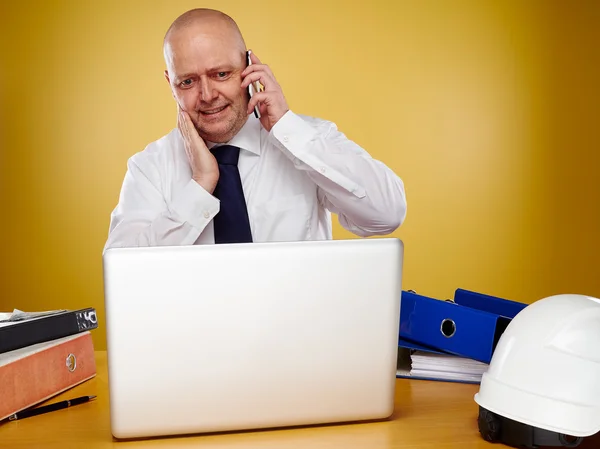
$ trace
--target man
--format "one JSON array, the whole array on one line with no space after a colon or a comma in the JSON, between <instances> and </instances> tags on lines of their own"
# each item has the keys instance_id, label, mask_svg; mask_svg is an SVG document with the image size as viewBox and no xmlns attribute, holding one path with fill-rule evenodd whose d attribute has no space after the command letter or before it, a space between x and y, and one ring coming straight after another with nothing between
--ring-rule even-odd
<instances>
[{"instance_id":1,"label":"man","mask_svg":"<svg viewBox=\"0 0 600 449\"><path fill-rule=\"evenodd\" d=\"M319 240L332 239L330 212L336 213L343 227L358 236L388 235L403 223L407 211L403 182L388 168L338 131L334 123L292 113L272 71L252 53L251 65L247 66L245 42L236 24L229 16L215 10L195 9L185 13L174 21L164 38L165 75L179 110L177 128L130 158L118 203L111 215L109 234L105 248L117 247L280 241ZM259 81L264 89L249 100L248 84ZM260 109L260 120L253 112L255 105Z\"/></svg>"}]
</instances>

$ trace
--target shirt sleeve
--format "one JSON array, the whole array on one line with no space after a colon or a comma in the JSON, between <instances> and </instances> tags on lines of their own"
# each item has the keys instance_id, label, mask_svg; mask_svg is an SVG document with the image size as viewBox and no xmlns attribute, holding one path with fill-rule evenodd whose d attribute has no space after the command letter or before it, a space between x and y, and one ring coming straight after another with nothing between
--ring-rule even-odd
<instances>
[{"instance_id":1,"label":"shirt sleeve","mask_svg":"<svg viewBox=\"0 0 600 449\"><path fill-rule=\"evenodd\" d=\"M115 247L166 246L192 245L206 226L219 211L220 201L204 189L192 179L168 201L159 186L161 185L159 170L146 160L142 166L130 157L127 166L127 171L122 185L118 203L111 215L108 238L104 250Z\"/></svg>"},{"instance_id":2,"label":"shirt sleeve","mask_svg":"<svg viewBox=\"0 0 600 449\"><path fill-rule=\"evenodd\" d=\"M305 171L318 187L319 202L330 211L337 214L341 225L352 233L362 237L390 234L404 222L407 208L405 191L403 181L389 168L383 163L373 158L363 149L338 130L335 124L325 121L311 121L289 111L271 129L271 139L291 160L297 169Z\"/></svg>"}]
</instances>

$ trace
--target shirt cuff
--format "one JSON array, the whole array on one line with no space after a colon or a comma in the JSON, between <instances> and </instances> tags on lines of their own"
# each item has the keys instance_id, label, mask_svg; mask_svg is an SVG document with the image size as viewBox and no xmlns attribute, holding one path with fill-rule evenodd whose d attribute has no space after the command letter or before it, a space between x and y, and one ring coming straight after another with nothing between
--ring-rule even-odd
<instances>
[{"instance_id":1,"label":"shirt cuff","mask_svg":"<svg viewBox=\"0 0 600 449\"><path fill-rule=\"evenodd\" d=\"M292 111L288 110L275 125L271 128L271 135L274 142L296 165L301 165L303 157L307 154L304 150L311 141L317 138L318 132L313 127Z\"/></svg>"},{"instance_id":2,"label":"shirt cuff","mask_svg":"<svg viewBox=\"0 0 600 449\"><path fill-rule=\"evenodd\" d=\"M178 194L174 199L170 207L171 211L181 218L184 221L201 230L205 228L206 226L220 210L220 201L204 189L195 181L192 178L185 187Z\"/></svg>"}]
</instances>

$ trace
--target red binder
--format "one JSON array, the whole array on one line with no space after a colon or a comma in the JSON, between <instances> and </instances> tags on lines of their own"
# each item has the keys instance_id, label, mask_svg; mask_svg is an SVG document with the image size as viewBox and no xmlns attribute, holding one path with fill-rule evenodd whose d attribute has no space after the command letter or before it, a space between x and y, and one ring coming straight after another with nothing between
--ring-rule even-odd
<instances>
[{"instance_id":1,"label":"red binder","mask_svg":"<svg viewBox=\"0 0 600 449\"><path fill-rule=\"evenodd\" d=\"M93 342L90 331L81 333L42 343L37 344L0 354L0 421L15 413L44 401L95 376L96 370Z\"/></svg>"}]
</instances>

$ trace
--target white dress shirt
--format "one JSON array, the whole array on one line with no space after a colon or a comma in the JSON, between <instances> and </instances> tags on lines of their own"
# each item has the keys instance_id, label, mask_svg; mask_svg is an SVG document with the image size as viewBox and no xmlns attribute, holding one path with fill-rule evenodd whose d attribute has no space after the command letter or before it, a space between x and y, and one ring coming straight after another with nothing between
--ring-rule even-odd
<instances>
[{"instance_id":1,"label":"white dress shirt","mask_svg":"<svg viewBox=\"0 0 600 449\"><path fill-rule=\"evenodd\" d=\"M363 237L389 234L403 223L406 213L406 201L403 181L387 167L341 133L333 123L288 111L268 133L252 114L239 132L228 144L241 147L238 165L248 210L253 242L323 240L332 238L331 212L337 214L341 225L355 235ZM104 248L170 245L214 244L212 220L219 211L220 201L194 181L179 130L175 128L167 135L152 143L129 159L118 203L111 215L108 239Z\"/></svg>"}]
</instances>

